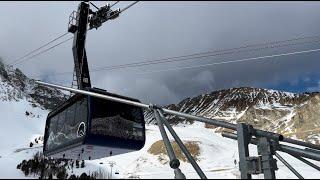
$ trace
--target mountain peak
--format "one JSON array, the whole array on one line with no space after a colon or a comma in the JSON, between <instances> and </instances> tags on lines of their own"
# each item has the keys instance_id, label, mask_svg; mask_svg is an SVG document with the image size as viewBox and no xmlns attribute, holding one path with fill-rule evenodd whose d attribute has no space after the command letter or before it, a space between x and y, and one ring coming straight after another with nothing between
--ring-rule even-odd
<instances>
[{"instance_id":1,"label":"mountain peak","mask_svg":"<svg viewBox=\"0 0 320 180\"><path fill-rule=\"evenodd\" d=\"M176 104L167 105L166 108L199 116L227 121L232 123L243 122L247 122L257 128L277 132L289 132L298 131L301 129L311 129L317 127L320 122L318 118L320 115L320 93L301 93L301 94L282 91L269 89L249 87L236 87L228 89L217 90L210 93L202 94L195 97L190 97L183 100ZM181 118L174 116L167 116L171 124L175 125L180 124L193 124L192 120ZM316 142L320 142L320 136L315 136L311 136L306 135L300 138L303 140ZM151 112L146 112L147 122L153 123L155 122ZM215 129L219 131L222 129L206 125L206 127Z\"/></svg>"},{"instance_id":2,"label":"mountain peak","mask_svg":"<svg viewBox=\"0 0 320 180\"><path fill-rule=\"evenodd\" d=\"M19 99L26 98L29 102L35 106L39 105L46 109L51 109L63 102L67 99L67 95L62 92L62 91L47 87L40 86L35 83L35 80L29 78L18 68L14 68L3 63L3 59L0 58L0 82L2 82L3 89L8 89L9 85L12 90L5 94L5 98L2 99L10 100L14 100L18 101Z\"/></svg>"}]
</instances>

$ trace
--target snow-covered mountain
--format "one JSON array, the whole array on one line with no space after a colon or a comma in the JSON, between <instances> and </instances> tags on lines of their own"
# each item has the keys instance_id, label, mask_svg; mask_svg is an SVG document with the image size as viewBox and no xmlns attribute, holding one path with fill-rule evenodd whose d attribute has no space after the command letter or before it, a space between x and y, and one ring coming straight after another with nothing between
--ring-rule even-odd
<instances>
[{"instance_id":1,"label":"snow-covered mountain","mask_svg":"<svg viewBox=\"0 0 320 180\"><path fill-rule=\"evenodd\" d=\"M31 142L35 143L33 139L43 136L45 121L49 109L66 99L66 95L59 91L53 89L40 87L34 83L34 80L27 78L20 70L4 65L0 60L0 120L1 124L0 131L0 166L2 169L0 172L0 177L22 177L16 167L22 160L33 155L31 154L27 154L23 149L28 148ZM34 147L38 146L42 146L39 144Z\"/></svg>"},{"instance_id":2,"label":"snow-covered mountain","mask_svg":"<svg viewBox=\"0 0 320 180\"><path fill-rule=\"evenodd\" d=\"M0 71L1 83L5 83L1 86L2 90L1 96L2 96L2 100L6 100L8 101L13 100L17 100L25 98L34 106L41 106L46 109L51 109L60 103L67 99L67 95L58 90L37 85L33 79L29 79L27 76L22 73L20 69L9 66L4 65L0 57ZM15 90L11 91L12 87Z\"/></svg>"},{"instance_id":3,"label":"snow-covered mountain","mask_svg":"<svg viewBox=\"0 0 320 180\"><path fill-rule=\"evenodd\" d=\"M4 65L0 60L0 102L1 124L2 122L0 137L1 142L0 147L0 156L7 151L11 151L12 148L27 142L29 138L33 138L33 134L43 134L45 119L50 108L65 100L67 96L60 91L44 87L41 87L35 84L34 80L28 78L18 69L14 69L11 67Z\"/></svg>"},{"instance_id":4,"label":"snow-covered mountain","mask_svg":"<svg viewBox=\"0 0 320 180\"><path fill-rule=\"evenodd\" d=\"M196 97L185 99L178 103L166 106L167 108L178 111L209 118L222 120L233 123L242 122L247 122L257 128L270 131L281 133L289 137L296 138L318 144L320 143L320 135L309 130L320 128L320 119L318 118L320 114L320 92L297 94L267 89L245 87L241 87L211 92L207 94L203 94ZM192 121L172 116L168 116L172 124L189 124L194 122ZM146 116L151 124L155 122L155 121L150 112L146 112ZM206 124L205 128L212 128L219 132L223 129L217 128Z\"/></svg>"},{"instance_id":5,"label":"snow-covered mountain","mask_svg":"<svg viewBox=\"0 0 320 180\"><path fill-rule=\"evenodd\" d=\"M213 92L184 100L179 103L168 105L168 108L201 116L225 120L229 122L246 121L257 127L277 132L294 133L287 135L319 143L319 137L318 133L311 132L299 134L304 131L317 128L320 122L317 118L320 114L320 93L304 94L296 94L271 90L251 88L235 88ZM43 136L46 117L50 109L67 98L61 91L38 86L18 69L7 66L0 62L0 121L2 125L0 129L0 178L39 178L32 175L25 177L22 171L15 167L25 159L31 159L34 154L42 150L41 142L35 144L34 139ZM209 178L239 178L238 166L234 159L238 162L237 147L236 141L224 138L218 133L221 129L200 123L169 116L171 122L183 141L192 144L193 152L200 166ZM78 175L84 172L88 174L99 170L107 174L111 170L108 162L112 161L116 163L113 168L113 177L122 178L173 178L174 175L168 164L168 157L163 154L163 146L159 141L161 137L157 127L154 123L152 116L149 112L145 112L147 121L146 144L142 150L135 152L86 162L86 167L82 169L67 170L69 175L74 174ZM302 174L309 178L320 176L320 174L307 166L289 156L285 156ZM181 169L188 178L198 178L191 165L181 158ZM279 170L276 175L281 178L296 178L282 164L278 162ZM250 146L252 152L256 154L256 147ZM30 142L34 143L33 148L28 147Z\"/></svg>"}]
</instances>

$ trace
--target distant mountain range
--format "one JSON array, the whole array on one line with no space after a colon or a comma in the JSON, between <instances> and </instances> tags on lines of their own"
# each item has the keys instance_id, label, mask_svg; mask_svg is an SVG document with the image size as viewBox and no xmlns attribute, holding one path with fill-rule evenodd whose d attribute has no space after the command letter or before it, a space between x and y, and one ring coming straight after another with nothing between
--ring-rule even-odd
<instances>
[{"instance_id":1,"label":"distant mountain range","mask_svg":"<svg viewBox=\"0 0 320 180\"><path fill-rule=\"evenodd\" d=\"M233 123L241 122L245 122L250 124L257 128L270 131L281 133L288 137L296 138L314 143L320 144L320 117L320 92L298 94L267 89L243 87L229 89L216 91L207 94L203 94L192 98L187 98L176 104L169 104L166 108L209 118L222 120ZM194 123L193 121L173 116L167 116L173 125ZM155 123L154 118L150 112L145 112L148 123ZM212 128L219 132L223 129L209 125L205 125L206 128Z\"/></svg>"}]
</instances>

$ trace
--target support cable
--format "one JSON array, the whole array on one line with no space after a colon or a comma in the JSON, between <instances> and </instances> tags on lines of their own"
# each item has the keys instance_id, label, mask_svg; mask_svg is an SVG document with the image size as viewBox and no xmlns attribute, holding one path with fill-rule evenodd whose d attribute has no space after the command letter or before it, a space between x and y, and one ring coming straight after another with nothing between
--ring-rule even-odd
<instances>
[{"instance_id":1,"label":"support cable","mask_svg":"<svg viewBox=\"0 0 320 180\"><path fill-rule=\"evenodd\" d=\"M115 3L110 6L110 8L111 8L118 3L120 2L118 1L115 2Z\"/></svg>"},{"instance_id":2,"label":"support cable","mask_svg":"<svg viewBox=\"0 0 320 180\"><path fill-rule=\"evenodd\" d=\"M109 19L111 19L116 16L120 14L121 13L122 13L134 5L140 1L135 1L135 2L127 6L123 9L122 9L117 13L116 13L108 18ZM115 5L117 3L119 3L117 2L114 4L112 5Z\"/></svg>"},{"instance_id":3,"label":"support cable","mask_svg":"<svg viewBox=\"0 0 320 180\"><path fill-rule=\"evenodd\" d=\"M225 61L207 64L194 66L187 66L175 68L160 70L152 71L148 71L141 73L135 73L138 75L148 74L153 73L157 73L162 72L179 70L186 69L200 68L202 67L218 65L232 63L248 61L259 60L276 57L287 56L297 54L302 54L307 53L320 51L320 49L311 49L313 50L299 51L294 52L279 54L271 55L258 57L241 59L237 60ZM72 73L74 72L62 72L60 73L52 74L52 76L63 75ZM96 72L105 70L100 68L98 68L100 69L94 69L90 71L92 72ZM200 57L192 57L194 58L189 58L192 59L196 59ZM38 76L33 76L36 77L40 77ZM200 58L202 58L201 56ZM121 68L123 68L122 66Z\"/></svg>"},{"instance_id":4,"label":"support cable","mask_svg":"<svg viewBox=\"0 0 320 180\"><path fill-rule=\"evenodd\" d=\"M210 51L197 53L186 55L171 57L154 60L136 62L134 63L129 63L117 65L109 66L98 68L92 69L95 71L107 70L120 69L130 67L138 67L147 65L162 64L162 63L177 62L189 60L193 60L197 58L201 58L217 56L226 55L244 52L258 51L266 49L270 49L289 46L305 44L312 43L319 43L320 39L316 39L318 40L314 40L305 42L298 43L284 44L279 45L265 46L266 47L252 49L242 50L240 50L246 48L244 47L234 48L230 49L220 50ZM237 51L231 51L233 50L239 50Z\"/></svg>"},{"instance_id":5,"label":"support cable","mask_svg":"<svg viewBox=\"0 0 320 180\"><path fill-rule=\"evenodd\" d=\"M52 49L64 43L65 43L70 40L74 38L72 37L69 38L59 43L44 50L39 52L39 53L36 54L20 61L21 62L17 62L14 64L10 64L12 65L16 65L26 62L26 61L31 59L44 53L47 52Z\"/></svg>"},{"instance_id":6,"label":"support cable","mask_svg":"<svg viewBox=\"0 0 320 180\"><path fill-rule=\"evenodd\" d=\"M258 57L241 59L237 60L226 61L213 63L206 64L194 66L188 66L175 68L159 70L155 71L149 71L142 73L136 73L139 74L146 74L163 72L180 70L187 69L191 69L205 67L217 65L225 64L242 62L251 61L261 60L264 59L277 57L294 55L297 54L301 54L320 51L320 47L319 49L314 49L302 51L298 51L287 53L278 54L272 55L262 56Z\"/></svg>"},{"instance_id":7,"label":"support cable","mask_svg":"<svg viewBox=\"0 0 320 180\"><path fill-rule=\"evenodd\" d=\"M67 32L63 34L54 39L43 45L38 48L35 49L19 58L18 58L9 64L9 65L13 65L17 63L24 58L39 50L55 41L63 37L69 33Z\"/></svg>"},{"instance_id":8,"label":"support cable","mask_svg":"<svg viewBox=\"0 0 320 180\"><path fill-rule=\"evenodd\" d=\"M134 5L140 1L136 1L134 2L121 10L119 13L121 13L132 7Z\"/></svg>"},{"instance_id":9,"label":"support cable","mask_svg":"<svg viewBox=\"0 0 320 180\"><path fill-rule=\"evenodd\" d=\"M99 9L96 5L91 2L89 3L96 8L98 11Z\"/></svg>"}]
</instances>

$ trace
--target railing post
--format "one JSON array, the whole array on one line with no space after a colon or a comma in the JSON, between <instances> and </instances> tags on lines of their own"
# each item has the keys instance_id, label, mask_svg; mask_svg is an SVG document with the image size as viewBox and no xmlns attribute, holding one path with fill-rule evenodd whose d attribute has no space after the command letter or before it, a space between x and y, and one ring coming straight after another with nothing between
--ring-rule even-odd
<instances>
[{"instance_id":1,"label":"railing post","mask_svg":"<svg viewBox=\"0 0 320 180\"><path fill-rule=\"evenodd\" d=\"M175 140L181 150L184 154L195 170L202 180L203 179L207 179L206 175L203 172L195 160L190 153L181 140L169 123L165 117L162 113L160 109L157 109L158 112L163 123L167 128Z\"/></svg>"},{"instance_id":2,"label":"railing post","mask_svg":"<svg viewBox=\"0 0 320 180\"><path fill-rule=\"evenodd\" d=\"M183 174L179 168L180 164L180 161L177 159L173 149L166 132L163 125L162 121L158 112L156 109L153 109L154 116L157 122L157 124L158 126L167 151L168 156L170 160L170 164L169 162L171 168L174 169L175 179L186 179L185 175Z\"/></svg>"},{"instance_id":3,"label":"railing post","mask_svg":"<svg viewBox=\"0 0 320 180\"><path fill-rule=\"evenodd\" d=\"M243 123L238 123L237 126L237 138L238 142L239 160L239 168L241 175L241 179L251 179L252 177L250 173L249 172L249 168L247 165L247 160L249 157L249 150L248 146L250 142L251 139L250 128L249 126Z\"/></svg>"},{"instance_id":4,"label":"railing post","mask_svg":"<svg viewBox=\"0 0 320 180\"><path fill-rule=\"evenodd\" d=\"M274 150L274 149L270 141L270 140L265 137L262 137L258 139L258 154L261 155L261 166L264 176L265 179L274 179L276 178L275 174L275 170L277 170L277 163L276 165L277 160L273 158Z\"/></svg>"}]
</instances>

